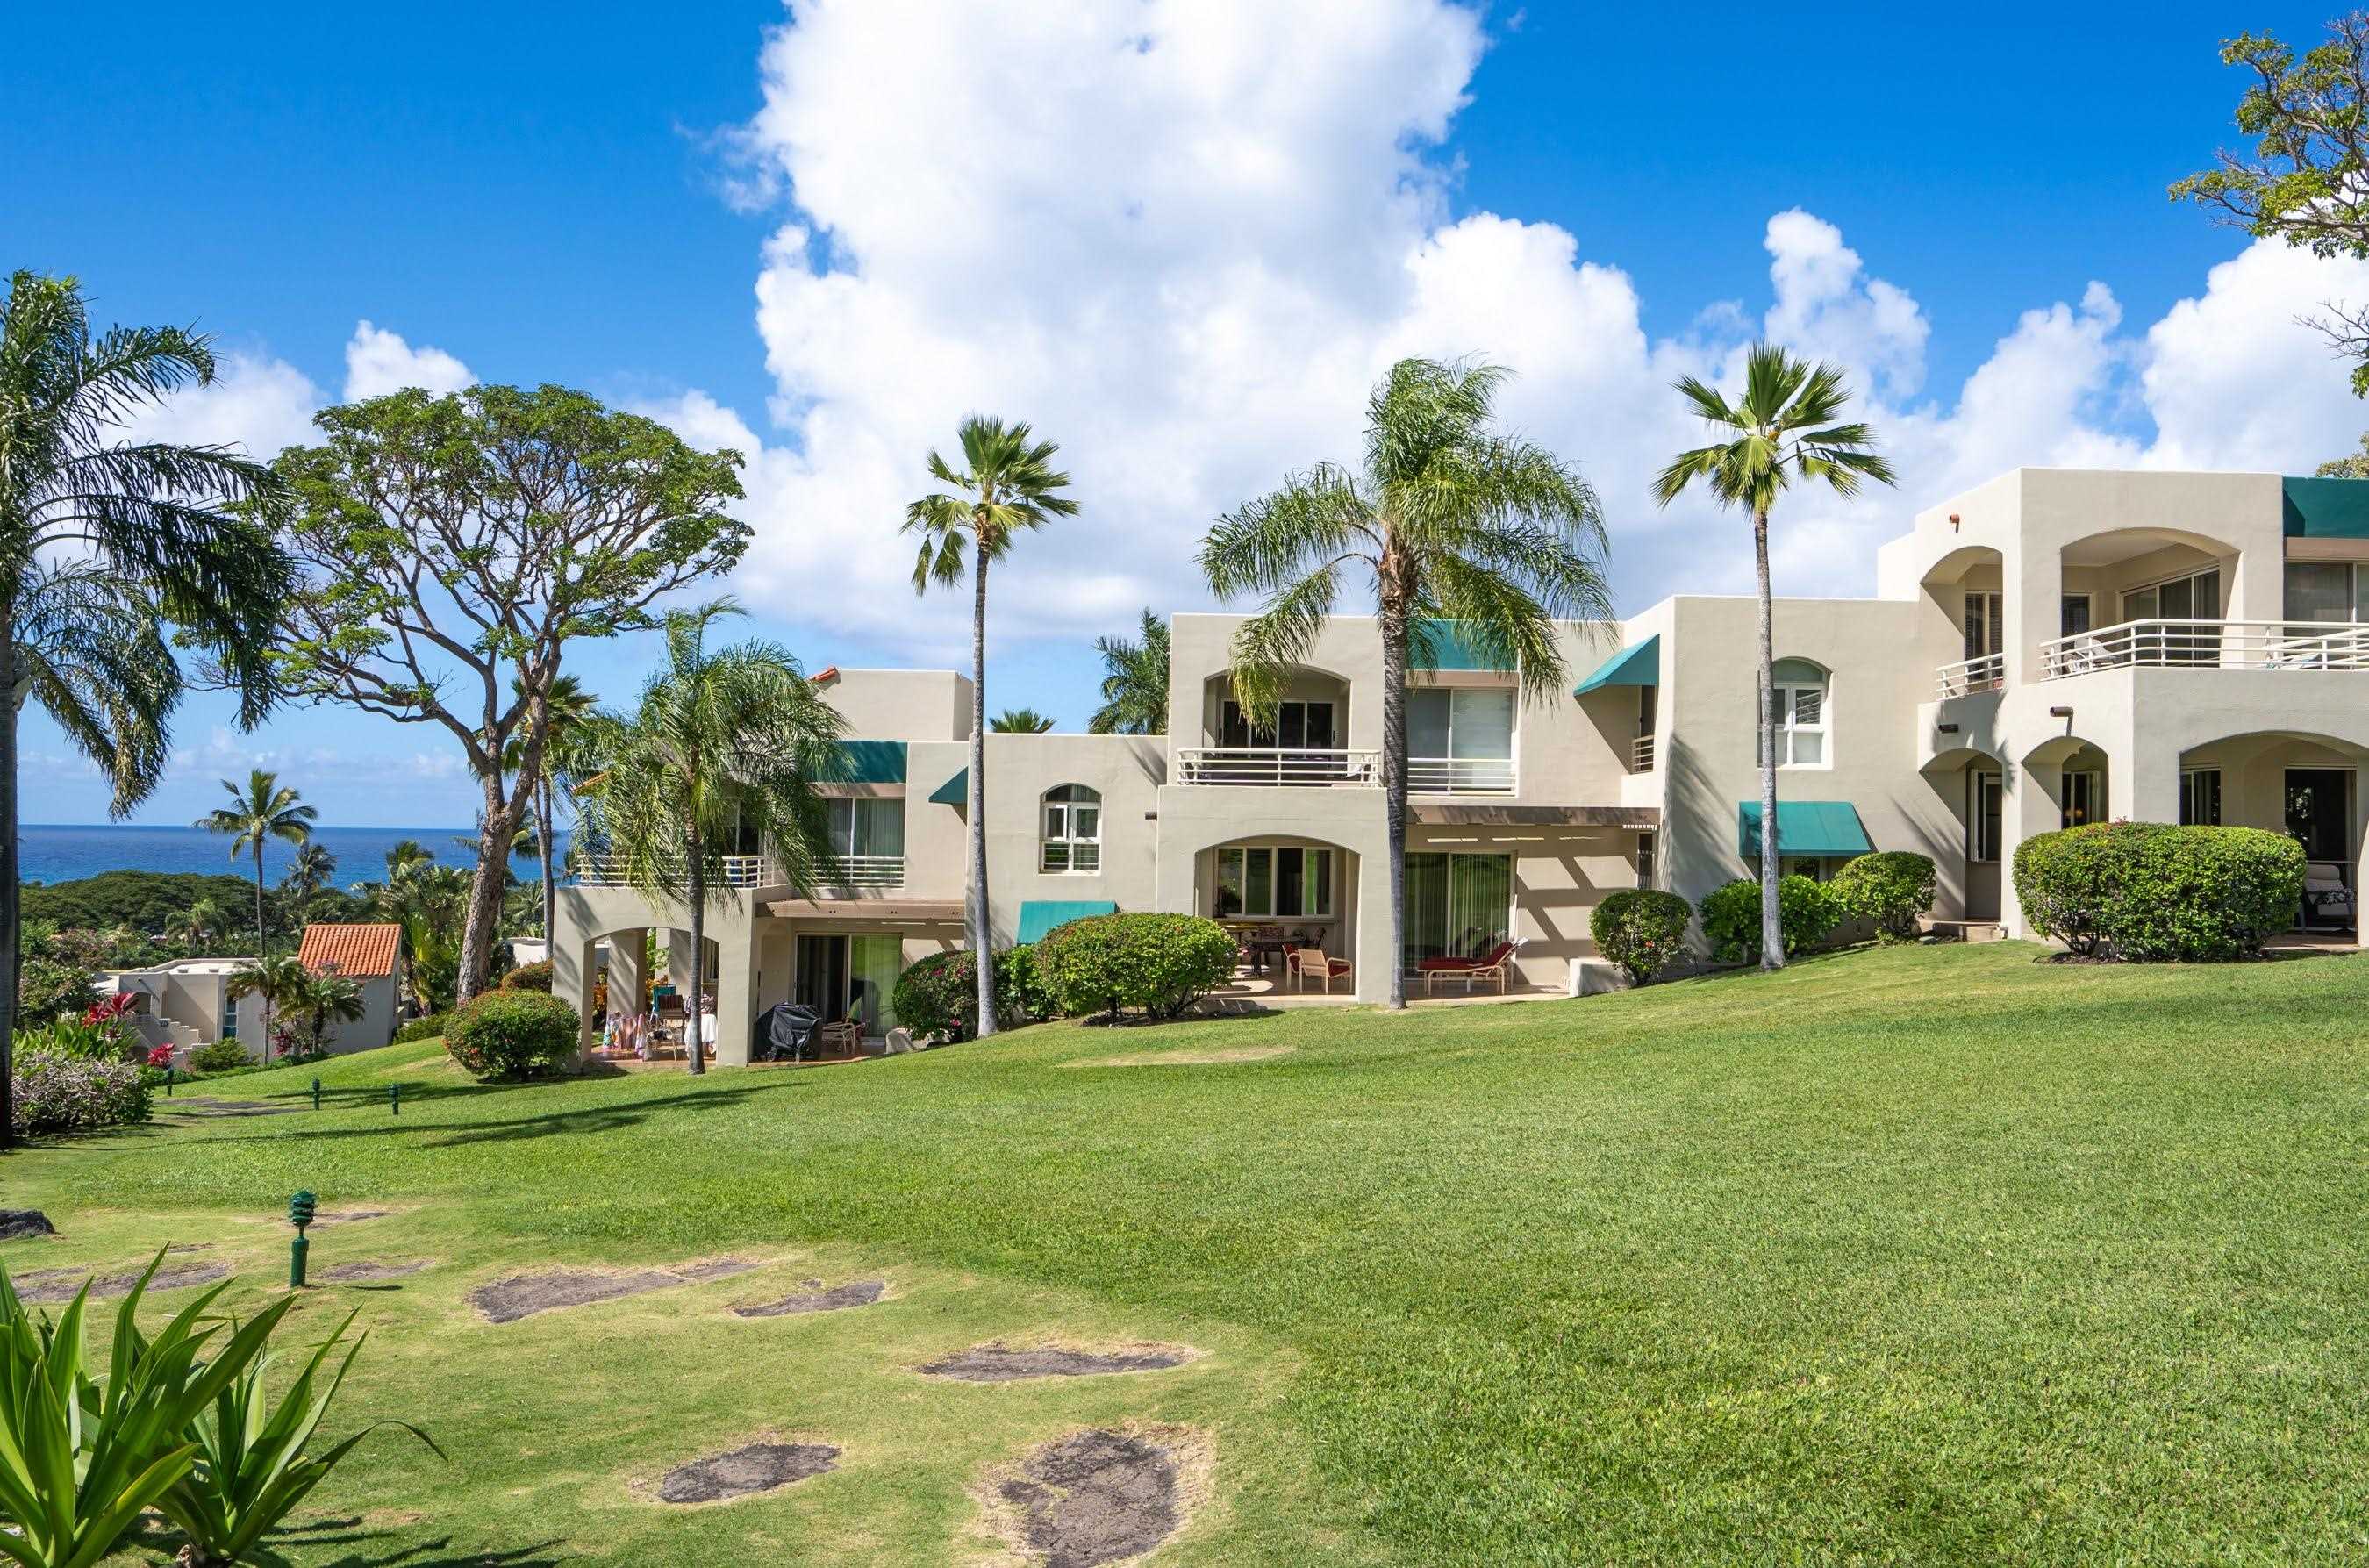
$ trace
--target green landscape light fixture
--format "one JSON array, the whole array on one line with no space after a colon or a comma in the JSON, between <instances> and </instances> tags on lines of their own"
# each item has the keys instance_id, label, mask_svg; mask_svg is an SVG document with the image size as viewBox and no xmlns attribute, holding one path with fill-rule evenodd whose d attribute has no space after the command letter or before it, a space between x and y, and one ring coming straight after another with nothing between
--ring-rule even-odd
<instances>
[{"instance_id":1,"label":"green landscape light fixture","mask_svg":"<svg viewBox=\"0 0 2369 1568\"><path fill-rule=\"evenodd\" d=\"M320 1079L316 1077L312 1081L311 1090L313 1102L313 1107L316 1112L321 1109L322 1085Z\"/></svg>"},{"instance_id":2,"label":"green landscape light fixture","mask_svg":"<svg viewBox=\"0 0 2369 1568\"><path fill-rule=\"evenodd\" d=\"M391 1114L400 1116L400 1083L390 1083L389 1090Z\"/></svg>"},{"instance_id":3,"label":"green landscape light fixture","mask_svg":"<svg viewBox=\"0 0 2369 1568\"><path fill-rule=\"evenodd\" d=\"M176 1069L169 1064L166 1073L166 1078L167 1096L172 1097L175 1092L176 1081Z\"/></svg>"},{"instance_id":4,"label":"green landscape light fixture","mask_svg":"<svg viewBox=\"0 0 2369 1568\"><path fill-rule=\"evenodd\" d=\"M306 1287L306 1265L309 1243L305 1231L315 1217L316 1196L309 1190L299 1190L289 1201L289 1218L297 1233L292 1242L290 1270L290 1288L302 1288Z\"/></svg>"}]
</instances>

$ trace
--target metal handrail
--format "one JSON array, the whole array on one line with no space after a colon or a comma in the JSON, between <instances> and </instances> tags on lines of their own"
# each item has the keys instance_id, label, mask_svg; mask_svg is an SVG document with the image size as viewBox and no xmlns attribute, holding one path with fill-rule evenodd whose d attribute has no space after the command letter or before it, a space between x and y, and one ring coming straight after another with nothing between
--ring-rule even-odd
<instances>
[{"instance_id":1,"label":"metal handrail","mask_svg":"<svg viewBox=\"0 0 2369 1568\"><path fill-rule=\"evenodd\" d=\"M1408 785L1411 792L1425 794L1511 795L1516 793L1517 776L1514 759L1433 758L1418 757L1408 759Z\"/></svg>"},{"instance_id":2,"label":"metal handrail","mask_svg":"<svg viewBox=\"0 0 2369 1568\"><path fill-rule=\"evenodd\" d=\"M1175 752L1179 784L1235 785L1374 786L1379 783L1379 753L1374 750L1311 748L1181 748Z\"/></svg>"},{"instance_id":3,"label":"metal handrail","mask_svg":"<svg viewBox=\"0 0 2369 1568\"><path fill-rule=\"evenodd\" d=\"M622 887L631 885L628 857L612 854L581 854L571 859L575 882L583 887ZM725 856L718 886L733 887L750 887L776 885L783 880L771 858L759 855Z\"/></svg>"},{"instance_id":4,"label":"metal handrail","mask_svg":"<svg viewBox=\"0 0 2369 1568\"><path fill-rule=\"evenodd\" d=\"M1637 736L1631 743L1631 771L1637 773L1653 772L1656 764L1656 737L1651 734Z\"/></svg>"},{"instance_id":5,"label":"metal handrail","mask_svg":"<svg viewBox=\"0 0 2369 1568\"><path fill-rule=\"evenodd\" d=\"M1937 670L1937 696L1946 699L2003 689L2005 682L2004 656L1998 652L1939 667Z\"/></svg>"},{"instance_id":6,"label":"metal handrail","mask_svg":"<svg viewBox=\"0 0 2369 1568\"><path fill-rule=\"evenodd\" d=\"M2369 623L2212 620L2159 618L2132 621L2054 639L2043 645L2042 679L2057 679L2117 668L2209 668L2278 670L2369 670Z\"/></svg>"}]
</instances>

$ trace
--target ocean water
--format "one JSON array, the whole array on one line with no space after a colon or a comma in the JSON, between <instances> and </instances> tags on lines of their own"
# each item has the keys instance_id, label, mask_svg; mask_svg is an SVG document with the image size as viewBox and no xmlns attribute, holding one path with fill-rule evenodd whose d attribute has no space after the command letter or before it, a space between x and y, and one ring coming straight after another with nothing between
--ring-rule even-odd
<instances>
[{"instance_id":1,"label":"ocean water","mask_svg":"<svg viewBox=\"0 0 2369 1568\"><path fill-rule=\"evenodd\" d=\"M167 873L221 873L251 877L251 857L231 858L229 838L190 827L29 824L19 827L21 875L24 881L48 884L86 877L104 871L126 869ZM361 828L321 826L312 835L337 860L333 887L384 879L384 854L397 842L410 838L428 849L440 863L467 868L475 866L475 834L469 828ZM267 843L264 856L266 878L276 882L286 871L295 846L273 840ZM522 857L513 860L513 872L524 880L539 876L534 861ZM563 854L566 834L559 835Z\"/></svg>"}]
</instances>

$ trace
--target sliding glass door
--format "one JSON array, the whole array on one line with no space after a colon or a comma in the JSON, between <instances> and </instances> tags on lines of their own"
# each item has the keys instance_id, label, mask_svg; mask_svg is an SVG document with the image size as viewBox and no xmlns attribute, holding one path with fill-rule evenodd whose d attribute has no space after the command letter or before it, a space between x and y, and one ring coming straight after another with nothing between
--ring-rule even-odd
<instances>
[{"instance_id":1,"label":"sliding glass door","mask_svg":"<svg viewBox=\"0 0 2369 1568\"><path fill-rule=\"evenodd\" d=\"M1410 969L1423 958L1448 956L1478 957L1511 937L1514 881L1511 855L1452 853L1410 853L1406 858L1406 930L1402 960Z\"/></svg>"}]
</instances>

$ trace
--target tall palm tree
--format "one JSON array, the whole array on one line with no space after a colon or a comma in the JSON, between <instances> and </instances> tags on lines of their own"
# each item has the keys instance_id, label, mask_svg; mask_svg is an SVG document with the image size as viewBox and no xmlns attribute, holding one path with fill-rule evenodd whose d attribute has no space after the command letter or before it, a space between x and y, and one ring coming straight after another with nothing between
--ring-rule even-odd
<instances>
[{"instance_id":1,"label":"tall palm tree","mask_svg":"<svg viewBox=\"0 0 2369 1568\"><path fill-rule=\"evenodd\" d=\"M397 841L385 852L383 856L387 883L392 884L400 880L406 875L432 863L435 857L433 853L415 840L404 839Z\"/></svg>"},{"instance_id":2,"label":"tall palm tree","mask_svg":"<svg viewBox=\"0 0 2369 1568\"><path fill-rule=\"evenodd\" d=\"M984 673L989 565L1005 554L1017 535L1059 516L1076 515L1079 503L1064 494L1070 477L1051 465L1059 446L1036 440L1025 421L1007 426L1000 418L975 415L965 418L957 431L964 467L958 471L934 450L928 455L929 471L949 487L909 503L902 532L921 536L913 578L917 595L932 586L956 587L964 576L967 542L976 558L971 568L973 601L973 690L967 824L970 869L967 913L967 936L976 956L978 1037L994 1034L991 934L986 852L984 738L987 729Z\"/></svg>"},{"instance_id":3,"label":"tall palm tree","mask_svg":"<svg viewBox=\"0 0 2369 1568\"><path fill-rule=\"evenodd\" d=\"M1166 732L1170 661L1170 626L1146 608L1141 612L1139 641L1110 635L1097 639L1095 648L1106 671L1100 689L1104 703L1088 720L1090 734L1162 735Z\"/></svg>"},{"instance_id":4,"label":"tall palm tree","mask_svg":"<svg viewBox=\"0 0 2369 1568\"><path fill-rule=\"evenodd\" d=\"M260 1059L267 1063L270 1060L274 1015L301 1008L305 1001L313 976L294 954L259 957L233 974L227 983L228 993L235 998L252 993L259 995L265 1003Z\"/></svg>"},{"instance_id":5,"label":"tall palm tree","mask_svg":"<svg viewBox=\"0 0 2369 1568\"><path fill-rule=\"evenodd\" d=\"M648 680L632 714L599 713L585 721L578 791L585 830L622 861L626 881L652 901L677 900L687 909L692 959L688 1016L700 1020L705 983L704 908L709 882L723 877L723 860L744 837L767 845L789 882L809 887L831 879L828 803L815 786L843 775L842 721L784 648L755 639L711 648L708 635L715 621L741 613L728 600L667 614L667 664ZM704 1072L702 1037L686 1053L691 1072Z\"/></svg>"},{"instance_id":6,"label":"tall palm tree","mask_svg":"<svg viewBox=\"0 0 2369 1568\"><path fill-rule=\"evenodd\" d=\"M1841 498L1854 496L1864 479L1893 486L1896 475L1888 462L1874 452L1874 432L1866 423L1840 422L1850 395L1839 367L1799 359L1779 346L1762 341L1748 350L1743 398L1733 405L1716 389L1689 375L1675 384L1716 439L1714 443L1682 452L1658 475L1655 497L1665 509L1699 478L1722 505L1745 510L1751 519L1758 601L1758 734L1761 793L1762 968L1780 969L1784 962L1780 901L1780 869L1776 774L1772 600L1768 546L1769 518L1779 494L1795 482L1822 483Z\"/></svg>"},{"instance_id":7,"label":"tall palm tree","mask_svg":"<svg viewBox=\"0 0 2369 1568\"><path fill-rule=\"evenodd\" d=\"M555 913L555 814L556 795L566 786L575 739L597 705L597 699L572 675L562 673L554 679L545 699L547 719L541 773L534 784L532 810L542 887L541 929L546 943L550 942ZM523 747L516 741L505 762L514 768L523 764ZM514 690L523 694L522 682L514 682Z\"/></svg>"},{"instance_id":8,"label":"tall palm tree","mask_svg":"<svg viewBox=\"0 0 2369 1568\"><path fill-rule=\"evenodd\" d=\"M1235 697L1255 722L1271 723L1290 672L1311 651L1354 567L1371 582L1382 647L1382 766L1389 859L1389 1006L1403 1008L1408 672L1436 664L1437 624L1450 621L1473 650L1516 670L1524 698L1551 698L1567 682L1555 622L1609 617L1603 524L1596 495L1573 468L1544 449L1494 427L1493 405L1509 372L1488 363L1404 359L1392 367L1369 398L1364 459L1357 470L1324 463L1219 521L1206 539L1198 561L1219 598L1261 594L1265 605L1237 630L1230 655Z\"/></svg>"},{"instance_id":9,"label":"tall palm tree","mask_svg":"<svg viewBox=\"0 0 2369 1568\"><path fill-rule=\"evenodd\" d=\"M296 923L300 926L307 917L315 898L333 882L336 871L336 858L324 845L309 840L297 848L280 883Z\"/></svg>"},{"instance_id":10,"label":"tall palm tree","mask_svg":"<svg viewBox=\"0 0 2369 1568\"><path fill-rule=\"evenodd\" d=\"M1006 709L990 719L990 727L991 732L1040 734L1052 732L1057 721L1050 716L1036 713L1033 708L1023 707L1016 709Z\"/></svg>"},{"instance_id":11,"label":"tall palm tree","mask_svg":"<svg viewBox=\"0 0 2369 1568\"><path fill-rule=\"evenodd\" d=\"M211 382L215 365L206 338L178 328L111 328L94 336L77 280L17 270L0 302L0 676L18 698L0 712L0 1148L13 1141L11 1050L16 1007L21 887L17 778L18 704L29 696L54 714L69 739L109 777L112 813L122 816L154 788L166 756L170 686L159 675L171 652L149 635L160 619L177 627L240 692L240 720L252 725L270 707L274 689L267 651L294 571L267 525L285 489L268 467L224 448L122 441L121 431L135 414L185 386ZM95 564L115 586L104 586L60 561ZM44 597L43 576L64 571L75 588L52 582ZM86 610L96 632L76 626Z\"/></svg>"},{"instance_id":12,"label":"tall palm tree","mask_svg":"<svg viewBox=\"0 0 2369 1568\"><path fill-rule=\"evenodd\" d=\"M192 902L187 910L167 919L164 932L166 941L185 945L191 956L198 956L228 928L229 919L227 911L211 897L201 897Z\"/></svg>"},{"instance_id":13,"label":"tall palm tree","mask_svg":"<svg viewBox=\"0 0 2369 1568\"><path fill-rule=\"evenodd\" d=\"M263 855L267 842L275 840L299 845L308 842L317 809L303 803L294 788L280 785L275 773L255 768L245 790L226 779L221 783L233 802L197 820L194 826L231 837L230 854L235 859L242 853L251 853L255 886L258 958L269 957Z\"/></svg>"}]
</instances>

